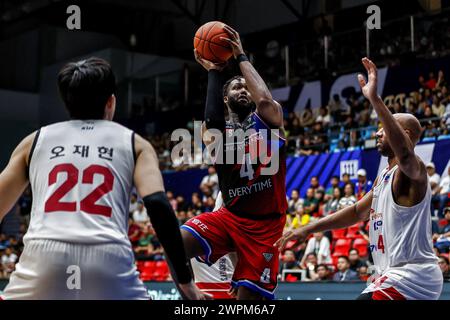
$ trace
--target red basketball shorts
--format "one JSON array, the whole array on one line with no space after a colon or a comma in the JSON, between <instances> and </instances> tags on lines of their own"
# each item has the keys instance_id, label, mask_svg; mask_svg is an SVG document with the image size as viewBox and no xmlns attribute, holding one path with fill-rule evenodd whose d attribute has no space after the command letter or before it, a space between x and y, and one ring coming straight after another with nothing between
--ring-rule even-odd
<instances>
[{"instance_id":1,"label":"red basketball shorts","mask_svg":"<svg viewBox=\"0 0 450 320\"><path fill-rule=\"evenodd\" d=\"M209 213L204 213L190 219L181 228L191 233L201 244L205 253L201 260L210 265L229 252L237 252L237 261L231 284L235 287L243 286L260 294L269 299L273 299L277 283L277 278L279 263L279 253L277 248L272 245L281 237L285 223L285 215L257 220L242 217L231 213L223 207L217 211Z\"/></svg>"}]
</instances>

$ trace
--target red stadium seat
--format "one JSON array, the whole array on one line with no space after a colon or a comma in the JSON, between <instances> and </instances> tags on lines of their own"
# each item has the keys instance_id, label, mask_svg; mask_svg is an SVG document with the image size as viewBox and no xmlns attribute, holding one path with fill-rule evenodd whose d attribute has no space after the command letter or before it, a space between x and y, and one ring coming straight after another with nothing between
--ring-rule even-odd
<instances>
[{"instance_id":1,"label":"red stadium seat","mask_svg":"<svg viewBox=\"0 0 450 320\"><path fill-rule=\"evenodd\" d=\"M285 250L292 249L297 242L297 240L291 240L287 242L285 248Z\"/></svg>"},{"instance_id":2,"label":"red stadium seat","mask_svg":"<svg viewBox=\"0 0 450 320\"><path fill-rule=\"evenodd\" d=\"M339 256L332 256L332 264L334 269L337 270L337 264Z\"/></svg>"},{"instance_id":3,"label":"red stadium seat","mask_svg":"<svg viewBox=\"0 0 450 320\"><path fill-rule=\"evenodd\" d=\"M136 267L139 272L142 272L144 269L144 261L136 261Z\"/></svg>"},{"instance_id":4,"label":"red stadium seat","mask_svg":"<svg viewBox=\"0 0 450 320\"><path fill-rule=\"evenodd\" d=\"M169 272L169 268L167 262L165 261L157 261L155 266L156 268L156 270L161 271L167 273Z\"/></svg>"},{"instance_id":5,"label":"red stadium seat","mask_svg":"<svg viewBox=\"0 0 450 320\"><path fill-rule=\"evenodd\" d=\"M343 229L338 229L332 230L332 236L333 240L341 239L346 238L346 230L345 228Z\"/></svg>"},{"instance_id":6,"label":"red stadium seat","mask_svg":"<svg viewBox=\"0 0 450 320\"><path fill-rule=\"evenodd\" d=\"M168 265L166 261L159 261L155 263L155 268L153 272L153 280L158 281L166 281L170 273Z\"/></svg>"},{"instance_id":7,"label":"red stadium seat","mask_svg":"<svg viewBox=\"0 0 450 320\"><path fill-rule=\"evenodd\" d=\"M144 271L145 272L140 273L140 279L143 281L149 281L153 280L153 274L152 272L148 272Z\"/></svg>"},{"instance_id":8,"label":"red stadium seat","mask_svg":"<svg viewBox=\"0 0 450 320\"><path fill-rule=\"evenodd\" d=\"M145 261L143 265L143 270L148 272L152 272L154 271L156 266L156 262L154 261Z\"/></svg>"},{"instance_id":9,"label":"red stadium seat","mask_svg":"<svg viewBox=\"0 0 450 320\"><path fill-rule=\"evenodd\" d=\"M343 255L348 256L348 253L351 247L352 240L350 239L341 239L337 240L334 247L334 251L332 255L337 257Z\"/></svg>"},{"instance_id":10,"label":"red stadium seat","mask_svg":"<svg viewBox=\"0 0 450 320\"><path fill-rule=\"evenodd\" d=\"M362 237L359 233L360 228L358 223L347 228L346 238L354 239L358 238L362 238Z\"/></svg>"},{"instance_id":11,"label":"red stadium seat","mask_svg":"<svg viewBox=\"0 0 450 320\"><path fill-rule=\"evenodd\" d=\"M369 242L364 239L355 239L352 247L358 250L361 257L366 257L368 254L368 246Z\"/></svg>"}]
</instances>

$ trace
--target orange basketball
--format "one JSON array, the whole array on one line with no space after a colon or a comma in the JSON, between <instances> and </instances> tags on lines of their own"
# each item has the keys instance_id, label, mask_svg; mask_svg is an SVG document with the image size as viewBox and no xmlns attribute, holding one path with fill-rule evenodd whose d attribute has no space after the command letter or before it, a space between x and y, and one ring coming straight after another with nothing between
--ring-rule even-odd
<instances>
[{"instance_id":1,"label":"orange basketball","mask_svg":"<svg viewBox=\"0 0 450 320\"><path fill-rule=\"evenodd\" d=\"M219 21L211 21L201 26L197 31L194 37L194 47L201 56L205 59L215 63L221 63L225 62L233 55L232 50L229 44L224 40L220 39L220 37L224 37L229 38L228 34L223 28L226 24Z\"/></svg>"}]
</instances>

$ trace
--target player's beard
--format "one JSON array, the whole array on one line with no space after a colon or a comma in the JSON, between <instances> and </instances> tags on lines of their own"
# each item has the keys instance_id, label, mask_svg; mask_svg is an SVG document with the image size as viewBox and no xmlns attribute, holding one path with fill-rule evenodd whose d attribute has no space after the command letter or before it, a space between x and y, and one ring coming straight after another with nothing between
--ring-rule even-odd
<instances>
[{"instance_id":1,"label":"player's beard","mask_svg":"<svg viewBox=\"0 0 450 320\"><path fill-rule=\"evenodd\" d=\"M250 100L246 103L238 102L238 100L233 97L229 97L228 101L228 105L230 109L233 113L236 113L241 120L245 119L253 110L255 110L256 106L254 102Z\"/></svg>"}]
</instances>

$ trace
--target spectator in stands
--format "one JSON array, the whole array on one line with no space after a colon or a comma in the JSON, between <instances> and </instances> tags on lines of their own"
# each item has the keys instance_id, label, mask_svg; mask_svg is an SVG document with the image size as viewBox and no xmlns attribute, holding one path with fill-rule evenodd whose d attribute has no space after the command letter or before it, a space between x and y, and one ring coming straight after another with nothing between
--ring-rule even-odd
<instances>
[{"instance_id":1,"label":"spectator in stands","mask_svg":"<svg viewBox=\"0 0 450 320\"><path fill-rule=\"evenodd\" d=\"M358 200L360 199L367 193L371 190L373 182L372 181L367 179L367 175L366 170L361 168L357 172L358 181L357 181L355 185L356 191L356 197Z\"/></svg>"},{"instance_id":2,"label":"spectator in stands","mask_svg":"<svg viewBox=\"0 0 450 320\"><path fill-rule=\"evenodd\" d=\"M360 280L363 281L367 281L369 279L370 275L368 271L368 269L367 265L363 265L359 268L358 275Z\"/></svg>"},{"instance_id":3,"label":"spectator in stands","mask_svg":"<svg viewBox=\"0 0 450 320\"><path fill-rule=\"evenodd\" d=\"M212 212L214 210L215 204L215 199L211 196L209 196L203 204L204 206L204 212Z\"/></svg>"},{"instance_id":4,"label":"spectator in stands","mask_svg":"<svg viewBox=\"0 0 450 320\"><path fill-rule=\"evenodd\" d=\"M313 213L315 217L322 216L324 211L325 202L324 199L324 194L325 196L324 190L319 188L320 189L316 189L315 193L315 197L317 201L317 208L315 212L313 212Z\"/></svg>"},{"instance_id":5,"label":"spectator in stands","mask_svg":"<svg viewBox=\"0 0 450 320\"><path fill-rule=\"evenodd\" d=\"M2 250L7 249L5 248L9 246L9 241L6 236L6 234L2 233L0 233L0 250Z\"/></svg>"},{"instance_id":6,"label":"spectator in stands","mask_svg":"<svg viewBox=\"0 0 450 320\"><path fill-rule=\"evenodd\" d=\"M448 168L448 175L445 177L441 179L439 186L438 192L438 196L434 198L433 202L438 203L439 207L439 216L442 217L443 215L444 208L446 207L448 201L450 200L448 196L450 192L450 165Z\"/></svg>"},{"instance_id":7,"label":"spectator in stands","mask_svg":"<svg viewBox=\"0 0 450 320\"><path fill-rule=\"evenodd\" d=\"M443 256L439 256L439 265L443 274L444 281L446 282L450 281L450 269L449 262L448 258L447 258Z\"/></svg>"},{"instance_id":8,"label":"spectator in stands","mask_svg":"<svg viewBox=\"0 0 450 320\"><path fill-rule=\"evenodd\" d=\"M447 208L445 208L444 212L444 216L446 221L446 225L442 227L439 231L439 233L433 234L433 241L435 241L434 247L438 249L439 253L448 253L450 248L450 207Z\"/></svg>"},{"instance_id":9,"label":"spectator in stands","mask_svg":"<svg viewBox=\"0 0 450 320\"><path fill-rule=\"evenodd\" d=\"M297 155L301 155L306 156L313 154L315 151L313 146L311 142L311 139L307 136L302 139L300 139L298 140L299 144L297 147L298 151L296 153Z\"/></svg>"},{"instance_id":10,"label":"spectator in stands","mask_svg":"<svg viewBox=\"0 0 450 320\"><path fill-rule=\"evenodd\" d=\"M353 248L349 250L349 257L348 255L350 265L350 269L358 273L360 268L363 266L367 266L366 262L361 258L358 249L354 248Z\"/></svg>"},{"instance_id":11,"label":"spectator in stands","mask_svg":"<svg viewBox=\"0 0 450 320\"><path fill-rule=\"evenodd\" d=\"M326 264L320 264L316 266L315 270L315 274L316 276L311 280L316 281L329 281L330 279L330 274L331 274L330 270Z\"/></svg>"},{"instance_id":12,"label":"spectator in stands","mask_svg":"<svg viewBox=\"0 0 450 320\"><path fill-rule=\"evenodd\" d=\"M315 197L314 189L312 188L308 188L307 191L306 196L303 203L303 207L305 211L305 213L312 215L313 213L317 211L318 207L318 202L316 198Z\"/></svg>"},{"instance_id":13,"label":"spectator in stands","mask_svg":"<svg viewBox=\"0 0 450 320\"><path fill-rule=\"evenodd\" d=\"M285 230L292 230L297 228L301 226L301 218L297 211L292 211L294 212L288 212L286 216L286 219Z\"/></svg>"},{"instance_id":14,"label":"spectator in stands","mask_svg":"<svg viewBox=\"0 0 450 320\"><path fill-rule=\"evenodd\" d=\"M8 247L7 246L4 253L1 257L0 261L2 266L4 277L9 278L9 276L15 269L15 263L17 262L18 256L13 252L12 248Z\"/></svg>"},{"instance_id":15,"label":"spectator in stands","mask_svg":"<svg viewBox=\"0 0 450 320\"><path fill-rule=\"evenodd\" d=\"M354 271L350 269L350 265L349 260L347 256L339 256L337 266L338 272L335 273L333 277L333 281L341 282L346 281L352 281L359 280L359 278L358 274Z\"/></svg>"},{"instance_id":16,"label":"spectator in stands","mask_svg":"<svg viewBox=\"0 0 450 320\"><path fill-rule=\"evenodd\" d=\"M184 224L184 223L188 221L187 212L183 210L179 211L176 212L176 215L179 222L180 226ZM189 209L188 211L190 211Z\"/></svg>"},{"instance_id":17,"label":"spectator in stands","mask_svg":"<svg viewBox=\"0 0 450 320\"><path fill-rule=\"evenodd\" d=\"M313 176L312 178L311 176L310 183L310 188L311 188L315 191L319 189L322 190L324 190L324 187L320 185L320 183L318 177L319 176Z\"/></svg>"},{"instance_id":18,"label":"spectator in stands","mask_svg":"<svg viewBox=\"0 0 450 320\"><path fill-rule=\"evenodd\" d=\"M337 211L339 207L339 201L341 198L341 192L340 188L336 187L333 189L333 193L331 198L329 199L324 208L324 212L323 216L326 216L333 213Z\"/></svg>"},{"instance_id":19,"label":"spectator in stands","mask_svg":"<svg viewBox=\"0 0 450 320\"><path fill-rule=\"evenodd\" d=\"M143 229L139 240L137 245L134 249L135 254L137 260L153 260L158 261L164 259L163 255L163 251L161 246L158 240L157 240L155 232L152 226L148 223Z\"/></svg>"},{"instance_id":20,"label":"spectator in stands","mask_svg":"<svg viewBox=\"0 0 450 320\"><path fill-rule=\"evenodd\" d=\"M130 199L129 213L132 214L133 214L134 211L138 210L138 198L136 193L132 191Z\"/></svg>"},{"instance_id":21,"label":"spectator in stands","mask_svg":"<svg viewBox=\"0 0 450 320\"><path fill-rule=\"evenodd\" d=\"M439 99L437 95L433 95L433 103L431 107L432 111L432 113L436 115L438 117L443 117L444 113L445 113L446 109L441 99Z\"/></svg>"},{"instance_id":22,"label":"spectator in stands","mask_svg":"<svg viewBox=\"0 0 450 320\"><path fill-rule=\"evenodd\" d=\"M339 187L340 180L338 176L332 176L330 182L330 187L327 188L325 193L325 197L324 200L327 201L333 198L334 190L337 187Z\"/></svg>"},{"instance_id":23,"label":"spectator in stands","mask_svg":"<svg viewBox=\"0 0 450 320\"><path fill-rule=\"evenodd\" d=\"M436 80L435 76L433 72L430 72L429 74L429 78L427 82L426 80L425 86L426 84L426 88L431 89L431 90L435 88L436 86L437 81Z\"/></svg>"},{"instance_id":24,"label":"spectator in stands","mask_svg":"<svg viewBox=\"0 0 450 320\"><path fill-rule=\"evenodd\" d=\"M322 127L327 128L331 121L330 115L328 111L328 108L323 106L319 108L319 114L316 119L316 122L318 122L322 124Z\"/></svg>"},{"instance_id":25,"label":"spectator in stands","mask_svg":"<svg viewBox=\"0 0 450 320\"><path fill-rule=\"evenodd\" d=\"M433 196L436 196L434 195L438 194L438 190L440 181L440 175L436 173L435 166L433 162L431 162L426 165L426 169L429 177L429 180L432 191Z\"/></svg>"},{"instance_id":26,"label":"spectator in stands","mask_svg":"<svg viewBox=\"0 0 450 320\"><path fill-rule=\"evenodd\" d=\"M194 192L191 197L191 204L188 209L194 211L195 215L201 214L201 213L206 211L205 208L205 207L201 199L199 194L196 192Z\"/></svg>"},{"instance_id":27,"label":"spectator in stands","mask_svg":"<svg viewBox=\"0 0 450 320\"><path fill-rule=\"evenodd\" d=\"M173 192L168 190L167 192L166 190L166 195L168 199L170 204L171 204L173 210L176 211L177 209L177 202L174 196Z\"/></svg>"},{"instance_id":28,"label":"spectator in stands","mask_svg":"<svg viewBox=\"0 0 450 320\"><path fill-rule=\"evenodd\" d=\"M294 113L295 116L292 122L292 124L291 129L289 134L292 136L297 136L303 134L304 130L304 129L301 125L300 120L296 114Z\"/></svg>"},{"instance_id":29,"label":"spectator in stands","mask_svg":"<svg viewBox=\"0 0 450 320\"><path fill-rule=\"evenodd\" d=\"M149 218L147 212L147 211L142 200L138 200L138 205L136 210L134 211L132 216L134 221L135 222L140 225L142 226L148 223L149 222Z\"/></svg>"},{"instance_id":30,"label":"spectator in stands","mask_svg":"<svg viewBox=\"0 0 450 320\"><path fill-rule=\"evenodd\" d=\"M306 270L306 280L310 280L311 281L315 276L315 271L317 264L318 266L317 258L316 254L313 252L306 254L305 252L304 258L306 255L306 258L301 260L304 260L304 263L299 265L302 269Z\"/></svg>"},{"instance_id":31,"label":"spectator in stands","mask_svg":"<svg viewBox=\"0 0 450 320\"><path fill-rule=\"evenodd\" d=\"M185 201L184 197L180 195L179 194L176 198L177 204L177 210L180 211L187 211L188 209L188 205Z\"/></svg>"},{"instance_id":32,"label":"spectator in stands","mask_svg":"<svg viewBox=\"0 0 450 320\"><path fill-rule=\"evenodd\" d=\"M130 216L128 223L128 236L133 246L137 245L138 242L140 238L141 232L141 228L138 224L134 222L133 218Z\"/></svg>"},{"instance_id":33,"label":"spectator in stands","mask_svg":"<svg viewBox=\"0 0 450 320\"><path fill-rule=\"evenodd\" d=\"M208 169L208 174L204 177L203 178L200 185L200 189L204 194L206 193L211 194L214 199L216 198L219 191L218 178L216 171L214 167L215 166L209 166Z\"/></svg>"},{"instance_id":34,"label":"spectator in stands","mask_svg":"<svg viewBox=\"0 0 450 320\"><path fill-rule=\"evenodd\" d=\"M330 242L328 238L324 236L323 232L316 232L312 238L310 238L307 244L304 257L301 262L301 265L305 265L306 260L309 253L314 253L317 258L317 264L325 263L327 264L332 263L330 248Z\"/></svg>"},{"instance_id":35,"label":"spectator in stands","mask_svg":"<svg viewBox=\"0 0 450 320\"><path fill-rule=\"evenodd\" d=\"M291 213L296 212L299 208L299 207L303 205L303 199L301 199L299 195L299 191L297 189L293 189L291 192L291 197L289 201L288 202L288 212Z\"/></svg>"},{"instance_id":36,"label":"spectator in stands","mask_svg":"<svg viewBox=\"0 0 450 320\"><path fill-rule=\"evenodd\" d=\"M357 200L355 196L354 197L354 192L353 185L349 183L345 185L344 190L344 195L339 201L339 209L342 209L348 206L350 206L357 202Z\"/></svg>"},{"instance_id":37,"label":"spectator in stands","mask_svg":"<svg viewBox=\"0 0 450 320\"><path fill-rule=\"evenodd\" d=\"M25 190L21 197L20 197L18 202L20 209L20 213L22 220L22 222L29 224L30 215L31 211L32 203L32 198L31 189L29 185Z\"/></svg>"},{"instance_id":38,"label":"spectator in stands","mask_svg":"<svg viewBox=\"0 0 450 320\"><path fill-rule=\"evenodd\" d=\"M307 105L300 115L300 125L303 127L308 127L312 125L315 121L315 119L312 111L310 105Z\"/></svg>"},{"instance_id":39,"label":"spectator in stands","mask_svg":"<svg viewBox=\"0 0 450 320\"><path fill-rule=\"evenodd\" d=\"M299 264L296 258L295 254L293 250L288 249L287 251L286 249L282 257L280 267L280 273L284 270L298 270L300 269Z\"/></svg>"},{"instance_id":40,"label":"spectator in stands","mask_svg":"<svg viewBox=\"0 0 450 320\"><path fill-rule=\"evenodd\" d=\"M350 178L350 174L346 173L345 172L342 176L341 185L341 194L344 194L345 192L345 190L344 189L347 184L351 184L353 188L353 190L355 189L355 185L354 184L351 180Z\"/></svg>"}]
</instances>

